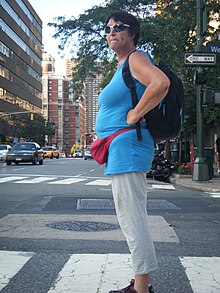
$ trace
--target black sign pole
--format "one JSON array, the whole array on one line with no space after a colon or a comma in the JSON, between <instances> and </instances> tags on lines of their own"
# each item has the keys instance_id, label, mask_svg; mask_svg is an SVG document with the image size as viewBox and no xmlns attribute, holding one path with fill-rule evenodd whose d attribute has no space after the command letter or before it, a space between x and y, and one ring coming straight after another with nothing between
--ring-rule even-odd
<instances>
[{"instance_id":1,"label":"black sign pole","mask_svg":"<svg viewBox=\"0 0 220 293\"><path fill-rule=\"evenodd\" d=\"M197 150L196 157L194 163L193 174L193 178L191 178L195 181L209 181L208 166L205 159L204 158L204 128L203 123L204 117L203 119L202 104L202 100L201 96L202 92L202 86L201 84L197 84L197 93L196 97L197 101L196 103L197 109L197 133L196 131L197 137ZM203 50L203 38L205 31L203 14L205 13L205 1L203 0L197 0L197 44L195 50L197 52L202 52ZM197 69L196 70L198 75L203 73L203 69L201 65L197 65Z\"/></svg>"}]
</instances>

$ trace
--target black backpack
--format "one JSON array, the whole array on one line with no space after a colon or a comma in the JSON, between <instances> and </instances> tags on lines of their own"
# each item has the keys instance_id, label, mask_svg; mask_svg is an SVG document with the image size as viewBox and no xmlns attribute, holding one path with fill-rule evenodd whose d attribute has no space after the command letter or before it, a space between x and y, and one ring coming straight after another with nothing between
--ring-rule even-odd
<instances>
[{"instance_id":1,"label":"black backpack","mask_svg":"<svg viewBox=\"0 0 220 293\"><path fill-rule=\"evenodd\" d=\"M155 141L175 138L178 134L183 122L184 96L184 91L182 82L180 78L168 68L165 62L161 61L156 66L166 74L170 81L170 85L168 93L162 101L144 116L146 120L148 128L151 134ZM130 72L129 65L129 55L123 66L122 73L125 84L130 89L132 97L133 107L137 106L138 98L136 93L135 84ZM139 121L136 124L137 133L138 141L142 140L141 130Z\"/></svg>"}]
</instances>

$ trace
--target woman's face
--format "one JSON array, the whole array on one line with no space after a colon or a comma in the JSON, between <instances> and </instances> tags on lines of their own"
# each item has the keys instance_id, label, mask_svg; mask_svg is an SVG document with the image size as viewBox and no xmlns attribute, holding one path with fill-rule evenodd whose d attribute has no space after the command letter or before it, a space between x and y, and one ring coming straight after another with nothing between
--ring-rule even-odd
<instances>
[{"instance_id":1,"label":"woman's face","mask_svg":"<svg viewBox=\"0 0 220 293\"><path fill-rule=\"evenodd\" d=\"M126 49L127 49L130 43L133 45L133 38L130 33L129 30L129 25L125 24L120 21L115 21L114 19L110 19L107 24L107 40L110 48L117 53ZM115 29L114 27L115 25Z\"/></svg>"}]
</instances>

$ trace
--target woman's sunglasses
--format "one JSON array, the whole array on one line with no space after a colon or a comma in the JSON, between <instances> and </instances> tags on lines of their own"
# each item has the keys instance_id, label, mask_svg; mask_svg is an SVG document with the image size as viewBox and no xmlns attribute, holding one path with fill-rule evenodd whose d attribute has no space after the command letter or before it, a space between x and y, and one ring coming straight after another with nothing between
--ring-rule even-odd
<instances>
[{"instance_id":1,"label":"woman's sunglasses","mask_svg":"<svg viewBox=\"0 0 220 293\"><path fill-rule=\"evenodd\" d=\"M126 24L117 24L110 26L106 26L105 29L106 34L108 34L112 31L110 30L114 30L116 32L121 32L125 30L126 28L130 28L130 25Z\"/></svg>"}]
</instances>

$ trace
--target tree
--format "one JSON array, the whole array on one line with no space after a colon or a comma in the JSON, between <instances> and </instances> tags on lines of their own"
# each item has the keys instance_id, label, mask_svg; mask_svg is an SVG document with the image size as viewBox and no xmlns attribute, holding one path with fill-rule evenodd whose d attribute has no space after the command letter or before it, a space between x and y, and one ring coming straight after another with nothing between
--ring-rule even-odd
<instances>
[{"instance_id":1,"label":"tree","mask_svg":"<svg viewBox=\"0 0 220 293\"><path fill-rule=\"evenodd\" d=\"M31 120L29 114L27 114L13 115L11 118L13 121L14 137L16 137L20 140L21 139L28 141L34 141L43 146L45 142L45 121L42 115L34 113L34 118L35 119Z\"/></svg>"},{"instance_id":2,"label":"tree","mask_svg":"<svg viewBox=\"0 0 220 293\"><path fill-rule=\"evenodd\" d=\"M126 10L137 16L141 22L142 30L139 46L150 51L156 61L162 58L169 64L171 68L181 76L184 83L186 104L185 109L185 123L183 129L187 129L191 131L195 131L196 119L196 113L194 76L195 68L188 68L183 66L183 57L185 52L193 52L196 44L196 0L160 1L149 1L107 0L104 6L96 6L91 9L87 10L77 18L72 18L67 20L63 17L56 17L55 22L48 24L54 27L55 31L54 37L61 39L60 48L62 50L69 44L72 39L72 35L77 35L77 40L71 47L72 53L76 55L77 65L73 73L73 87L77 97L83 89L83 82L87 76L96 72L103 72L105 79L102 85L103 86L108 82L115 70L115 60L114 55L108 48L104 32L104 26L105 18L110 12L118 10ZM204 43L217 40L218 28L211 27L210 20L218 20L219 14L218 0L209 0L207 4L208 18L209 25L204 39ZM205 118L206 124L218 123L220 115L220 109L213 107L207 107L205 110ZM218 77L219 65L215 68L208 69L210 79L208 85L216 88L220 88L220 81ZM153 8L157 3L157 14L153 13ZM97 66L96 60L102 61L102 66Z\"/></svg>"}]
</instances>

